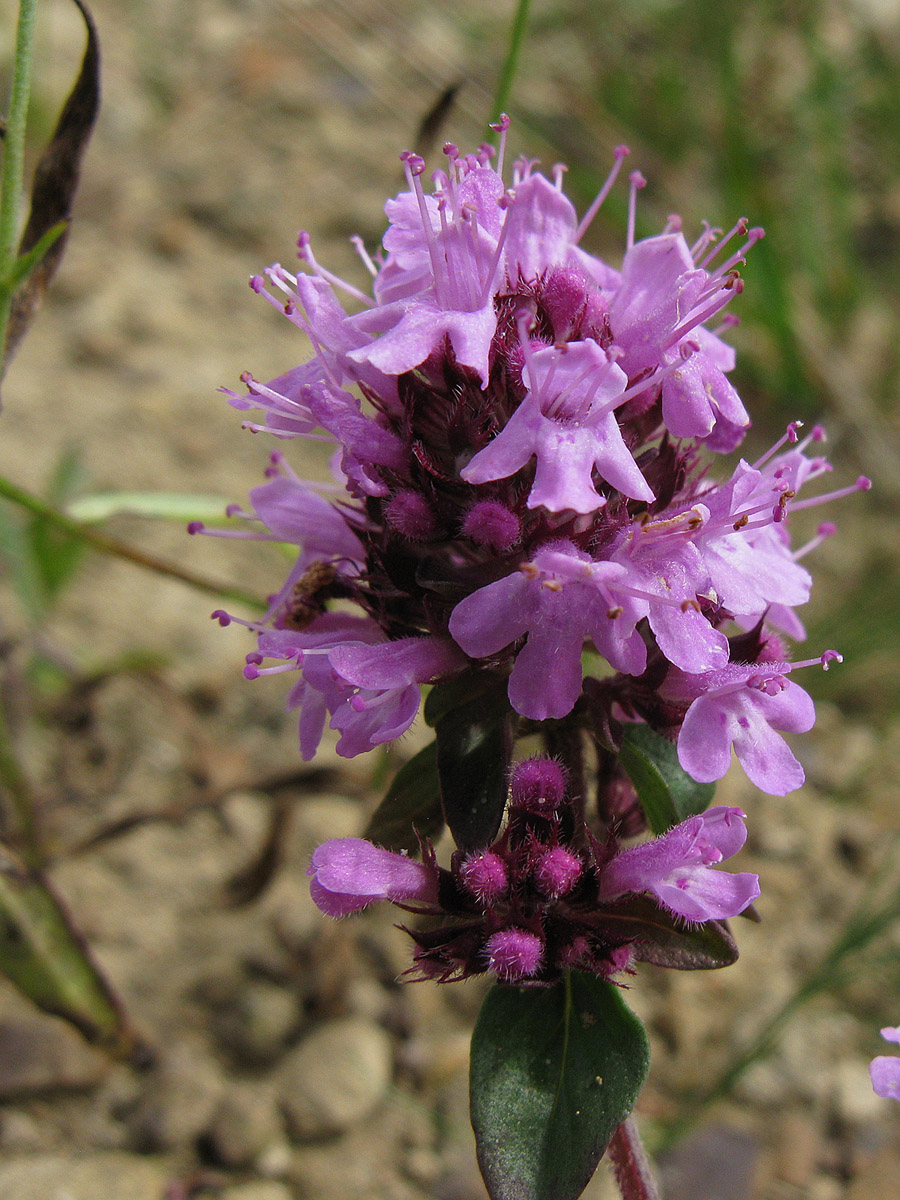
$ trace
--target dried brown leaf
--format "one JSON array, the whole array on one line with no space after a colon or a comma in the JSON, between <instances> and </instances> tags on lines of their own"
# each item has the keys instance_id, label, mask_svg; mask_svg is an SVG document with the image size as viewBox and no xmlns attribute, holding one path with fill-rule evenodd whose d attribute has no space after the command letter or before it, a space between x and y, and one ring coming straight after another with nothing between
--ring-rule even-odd
<instances>
[{"instance_id":1,"label":"dried brown leaf","mask_svg":"<svg viewBox=\"0 0 900 1200\"><path fill-rule=\"evenodd\" d=\"M87 28L87 42L78 77L63 109L53 135L35 170L31 193L29 218L19 246L19 256L26 255L57 225L70 222L72 205L79 181L81 161L89 141L100 105L100 62L99 39L93 19L83 0L73 0L81 13ZM43 296L64 254L68 231L67 227L30 272L14 296L7 338L4 372L32 321Z\"/></svg>"}]
</instances>

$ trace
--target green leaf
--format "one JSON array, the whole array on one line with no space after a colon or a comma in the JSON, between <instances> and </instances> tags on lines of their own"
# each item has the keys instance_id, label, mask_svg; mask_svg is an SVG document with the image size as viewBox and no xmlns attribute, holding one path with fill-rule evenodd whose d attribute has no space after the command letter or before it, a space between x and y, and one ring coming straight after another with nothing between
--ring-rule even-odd
<instances>
[{"instance_id":1,"label":"green leaf","mask_svg":"<svg viewBox=\"0 0 900 1200\"><path fill-rule=\"evenodd\" d=\"M29 251L18 258L13 265L9 275L0 285L12 292L21 284L30 273L43 259L57 240L61 237L68 227L68 221L60 221L45 232L38 241Z\"/></svg>"},{"instance_id":2,"label":"green leaf","mask_svg":"<svg viewBox=\"0 0 900 1200\"><path fill-rule=\"evenodd\" d=\"M624 732L624 741L620 753L620 759L634 786L652 833L659 835L690 816L706 811L714 797L715 785L696 782L684 771L679 762L675 745L657 734L646 725L626 724Z\"/></svg>"},{"instance_id":3,"label":"green leaf","mask_svg":"<svg viewBox=\"0 0 900 1200\"><path fill-rule=\"evenodd\" d=\"M635 896L604 912L602 919L604 929L625 936L636 959L657 965L682 970L716 969L733 964L738 959L738 948L724 922L710 921L692 925L663 909L648 896Z\"/></svg>"},{"instance_id":4,"label":"green leaf","mask_svg":"<svg viewBox=\"0 0 900 1200\"><path fill-rule=\"evenodd\" d=\"M84 944L73 928L68 914L46 880L37 872L29 870L0 847L0 970L37 1006L72 1023L90 1041L122 1050L131 1049L133 1037L125 1024L120 1006L90 957Z\"/></svg>"},{"instance_id":5,"label":"green leaf","mask_svg":"<svg viewBox=\"0 0 900 1200\"><path fill-rule=\"evenodd\" d=\"M479 1162L491 1200L575 1200L585 1188L617 1127L631 1113L649 1068L649 1048L643 1026L625 1004L619 989L591 975L572 973L548 989L495 986L485 1000L472 1038L470 1080L471 1111Z\"/></svg>"},{"instance_id":6,"label":"green leaf","mask_svg":"<svg viewBox=\"0 0 900 1200\"><path fill-rule=\"evenodd\" d=\"M435 727L442 718L453 710L471 702L477 697L498 687L498 677L482 670L475 669L466 672L454 680L433 686L427 695L423 709L423 716L428 726ZM506 677L504 676L504 687L506 687Z\"/></svg>"},{"instance_id":7,"label":"green leaf","mask_svg":"<svg viewBox=\"0 0 900 1200\"><path fill-rule=\"evenodd\" d=\"M192 521L223 521L228 501L224 498L211 495L162 492L122 492L96 493L83 496L66 506L66 513L74 519L88 523L100 522L115 516L126 515L169 520L185 523Z\"/></svg>"},{"instance_id":8,"label":"green leaf","mask_svg":"<svg viewBox=\"0 0 900 1200\"><path fill-rule=\"evenodd\" d=\"M417 833L424 837L436 838L444 825L436 758L436 742L432 741L400 768L388 787L383 798L367 824L363 837L394 851L418 851Z\"/></svg>"},{"instance_id":9,"label":"green leaf","mask_svg":"<svg viewBox=\"0 0 900 1200\"><path fill-rule=\"evenodd\" d=\"M508 777L516 716L508 701L506 680L493 678L490 686L468 701L451 708L436 719L437 766L444 817L457 845L467 850L489 845L499 829L507 797ZM428 700L444 690L435 688ZM431 711L439 706L436 700Z\"/></svg>"}]
</instances>

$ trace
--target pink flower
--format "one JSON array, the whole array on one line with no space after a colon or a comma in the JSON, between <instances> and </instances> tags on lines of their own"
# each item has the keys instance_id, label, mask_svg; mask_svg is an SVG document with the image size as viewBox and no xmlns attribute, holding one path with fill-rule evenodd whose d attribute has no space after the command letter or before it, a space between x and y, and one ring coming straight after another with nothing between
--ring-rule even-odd
<instances>
[{"instance_id":1,"label":"pink flower","mask_svg":"<svg viewBox=\"0 0 900 1200\"><path fill-rule=\"evenodd\" d=\"M460 668L466 661L449 639L426 637L388 641L374 620L329 611L301 631L281 629L263 631L259 636L257 651L249 655L245 676L254 679L261 675L296 670L302 675L289 693L287 707L300 709L299 728L301 755L306 762L315 756L328 716L331 727L341 733L336 752L344 757L354 757L403 734L414 721L421 697L418 685ZM260 665L266 657L282 661L280 666L265 668Z\"/></svg>"},{"instance_id":2,"label":"pink flower","mask_svg":"<svg viewBox=\"0 0 900 1200\"><path fill-rule=\"evenodd\" d=\"M663 688L667 696L694 695L677 739L678 757L683 768L698 782L712 782L724 777L731 763L731 746L749 779L762 790L773 795L784 795L803 785L804 770L779 732L805 732L812 728L816 717L813 702L805 691L786 677L793 665L785 663L760 663L752 665L733 663L717 670L689 676L672 670Z\"/></svg>"},{"instance_id":3,"label":"pink flower","mask_svg":"<svg viewBox=\"0 0 900 1200\"><path fill-rule=\"evenodd\" d=\"M877 1056L872 1061L870 1067L870 1075L874 1091L881 1097L900 1100L900 1057L894 1056ZM886 1027L881 1029L881 1036L887 1041L900 1044L900 1027Z\"/></svg>"},{"instance_id":4,"label":"pink flower","mask_svg":"<svg viewBox=\"0 0 900 1200\"><path fill-rule=\"evenodd\" d=\"M746 841L745 814L739 809L720 806L688 819L652 841L621 851L605 868L599 881L599 898L603 900L634 892L649 892L667 909L688 920L697 922L726 919L743 911L759 894L758 876L747 873L732 874L713 870L713 866L736 854Z\"/></svg>"},{"instance_id":5,"label":"pink flower","mask_svg":"<svg viewBox=\"0 0 900 1200\"><path fill-rule=\"evenodd\" d=\"M531 508L541 505L555 512L571 509L580 513L592 513L606 503L593 484L592 473L595 467L602 479L633 499L653 500L653 494L626 446L613 411L625 401L626 376L594 341L569 342L561 349L548 347L526 355L527 363L523 378L529 387L525 397L496 438L475 456L461 473L463 480L476 484L512 476L536 455L536 474L527 503Z\"/></svg>"},{"instance_id":6,"label":"pink flower","mask_svg":"<svg viewBox=\"0 0 900 1200\"><path fill-rule=\"evenodd\" d=\"M509 682L509 700L520 714L535 720L566 716L578 699L582 681L581 655L585 637L590 637L603 655L620 670L638 674L646 663L646 646L634 626L647 609L624 594L613 608L601 585L615 589L616 582L627 574L624 567L610 562L595 563L564 540L543 545L529 564L463 599L454 609L449 625L451 635L467 654L480 658L493 654L528 634L526 645L519 652Z\"/></svg>"},{"instance_id":7,"label":"pink flower","mask_svg":"<svg viewBox=\"0 0 900 1200\"><path fill-rule=\"evenodd\" d=\"M367 841L357 838L332 839L321 845L314 851L307 875L312 876L310 889L313 900L322 911L333 917L341 917L357 911L378 900L432 904L437 902L437 869L378 847Z\"/></svg>"}]
</instances>

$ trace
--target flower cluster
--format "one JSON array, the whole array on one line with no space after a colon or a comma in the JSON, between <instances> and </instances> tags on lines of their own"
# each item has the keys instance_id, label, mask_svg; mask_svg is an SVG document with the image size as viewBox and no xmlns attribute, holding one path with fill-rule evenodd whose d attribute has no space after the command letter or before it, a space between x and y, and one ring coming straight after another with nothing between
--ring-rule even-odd
<instances>
[{"instance_id":1,"label":"flower cluster","mask_svg":"<svg viewBox=\"0 0 900 1200\"><path fill-rule=\"evenodd\" d=\"M417 714L421 685L454 678L467 669L508 677L509 704L525 721L571 719L614 746L625 722L643 722L677 744L681 765L696 781L718 780L730 765L732 746L753 783L776 795L800 786L804 773L780 733L810 729L815 715L782 638L804 636L796 611L809 597L811 579L800 560L834 529L824 524L810 544L791 548L789 515L831 497L798 498L800 490L829 471L817 427L801 441L796 423L761 459L739 463L721 483L709 475L708 456L736 449L750 421L728 377L735 355L720 335L734 320L723 311L742 288L737 268L762 232L741 219L727 234L708 228L690 245L674 216L658 236L634 240L635 205L643 178L632 172L627 247L618 270L580 247L580 241L628 153L620 146L602 192L580 220L563 190L563 167L545 176L527 159L503 169L507 119L502 120L499 156L486 144L468 156L449 143L428 192L421 158L402 155L408 188L386 205L388 229L375 260L357 245L373 281L368 295L320 266L304 233L297 244L305 270L296 275L277 264L251 280L252 288L305 333L314 347L311 360L266 384L244 375L244 391L228 393L234 407L263 414L247 426L281 438L310 437L332 442L338 501L295 476L281 453L273 454L267 482L250 493L252 508L229 511L263 527L207 532L296 543L299 558L263 620L249 624L259 637L245 672L249 678L283 671L294 678L288 706L298 709L302 757L313 757L326 723L339 733L338 754L354 756L403 734ZM869 486L863 478L833 496Z\"/></svg>"},{"instance_id":2,"label":"flower cluster","mask_svg":"<svg viewBox=\"0 0 900 1200\"><path fill-rule=\"evenodd\" d=\"M508 821L500 838L488 847L454 854L449 871L439 868L427 845L421 863L355 838L332 840L315 850L309 872L313 899L324 912L336 917L355 912L376 900L388 900L410 910L442 918L439 925L410 932L416 944L412 976L448 981L487 971L506 982L547 984L571 967L609 979L638 960L661 962L660 927L672 934L666 914L694 923L723 920L741 912L760 894L757 875L713 870L714 866L737 853L747 838L741 810L719 806L686 820L655 840L620 850L614 837L600 846L574 818L563 770L552 758L524 760L512 771ZM652 898L651 909L634 904L640 893Z\"/></svg>"}]
</instances>

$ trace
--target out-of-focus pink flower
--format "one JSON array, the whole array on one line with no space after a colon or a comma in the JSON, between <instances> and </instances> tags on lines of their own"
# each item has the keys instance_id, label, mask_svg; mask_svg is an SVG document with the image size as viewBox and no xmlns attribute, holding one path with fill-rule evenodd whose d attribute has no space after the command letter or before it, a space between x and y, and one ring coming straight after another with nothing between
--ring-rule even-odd
<instances>
[{"instance_id":1,"label":"out-of-focus pink flower","mask_svg":"<svg viewBox=\"0 0 900 1200\"><path fill-rule=\"evenodd\" d=\"M877 1056L870 1064L870 1075L874 1091L881 1097L900 1100L900 1057L894 1056ZM887 1041L900 1044L900 1027L886 1027L881 1029L881 1036Z\"/></svg>"}]
</instances>

